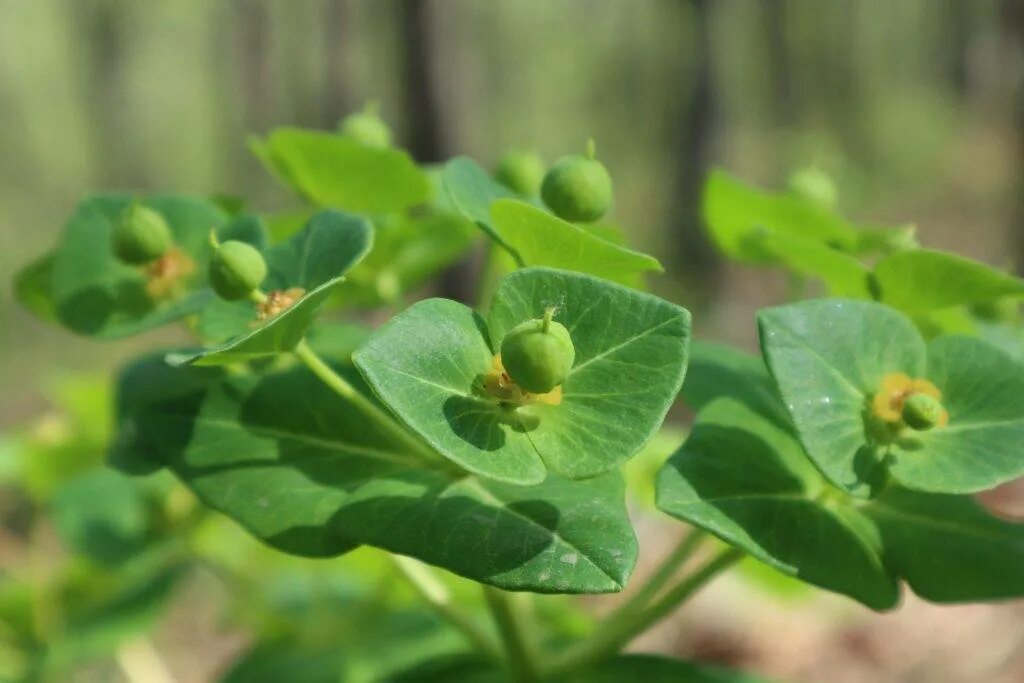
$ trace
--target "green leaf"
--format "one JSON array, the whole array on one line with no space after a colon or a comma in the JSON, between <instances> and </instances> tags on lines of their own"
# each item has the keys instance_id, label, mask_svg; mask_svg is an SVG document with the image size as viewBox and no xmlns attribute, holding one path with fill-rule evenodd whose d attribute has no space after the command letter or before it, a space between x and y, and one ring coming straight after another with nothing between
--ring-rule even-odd
<instances>
[{"instance_id":1,"label":"green leaf","mask_svg":"<svg viewBox=\"0 0 1024 683\"><path fill-rule=\"evenodd\" d=\"M615 472L580 483L552 476L536 487L512 486L474 477L405 453L382 431L302 367L272 374L228 376L224 382L142 408L131 419L132 440L158 450L158 457L209 506L229 515L263 541L279 549L306 556L333 556L362 543L418 558L474 580L509 589L542 592L604 592L621 590L636 560L636 541L626 513L622 478ZM367 391L358 378L349 374L349 381ZM196 372L182 367L175 372Z\"/></svg>"},{"instance_id":2,"label":"green leaf","mask_svg":"<svg viewBox=\"0 0 1024 683\"><path fill-rule=\"evenodd\" d=\"M847 250L857 244L857 231L839 216L813 201L788 193L772 193L743 183L721 170L714 170L705 184L703 196L703 210L704 220L711 236L723 253L736 260L753 263L771 263L776 261L776 255L765 249L761 239L765 232L809 240Z\"/></svg>"},{"instance_id":3,"label":"green leaf","mask_svg":"<svg viewBox=\"0 0 1024 683\"><path fill-rule=\"evenodd\" d=\"M453 301L433 300L418 303L383 326L355 356L355 362L379 397L397 416L437 450L468 471L511 483L530 484L543 480L546 469L573 478L586 478L614 468L637 453L658 429L681 384L686 365L690 325L689 312L660 299L589 276L543 268L527 268L501 280L486 323L470 309ZM503 405L481 389L485 378L494 372L493 357L506 333L518 323L541 316L547 306L557 306L556 320L568 328L576 350L576 362L562 388L562 401L559 405L533 404L515 408Z\"/></svg>"},{"instance_id":4,"label":"green leaf","mask_svg":"<svg viewBox=\"0 0 1024 683\"><path fill-rule=\"evenodd\" d=\"M573 683L618 683L629 680L640 681L647 683L767 683L766 679L714 666L695 663L658 655L644 654L622 654L603 662L588 670L568 677L563 680Z\"/></svg>"},{"instance_id":5,"label":"green leaf","mask_svg":"<svg viewBox=\"0 0 1024 683\"><path fill-rule=\"evenodd\" d=\"M468 157L457 157L446 163L441 174L441 183L454 207L482 230L493 240L506 249L510 249L493 226L491 219L491 205L499 199L515 197L515 193L493 179L491 175Z\"/></svg>"},{"instance_id":6,"label":"green leaf","mask_svg":"<svg viewBox=\"0 0 1024 683\"><path fill-rule=\"evenodd\" d=\"M664 269L654 257L608 242L592 233L521 200L499 199L491 205L492 224L501 239L519 258L525 266L545 266L585 273L623 284L632 285L640 273L652 271L660 272Z\"/></svg>"},{"instance_id":7,"label":"green leaf","mask_svg":"<svg viewBox=\"0 0 1024 683\"><path fill-rule=\"evenodd\" d=\"M375 233L373 249L363 261L351 271L346 281L339 289L336 296L343 302L364 306L377 306L383 303L392 304L404 294L464 256L479 234L471 223L456 213L431 212L424 215L393 215L376 218L374 225Z\"/></svg>"},{"instance_id":8,"label":"green leaf","mask_svg":"<svg viewBox=\"0 0 1024 683\"><path fill-rule=\"evenodd\" d=\"M181 294L155 297L146 292L148 277L142 269L123 264L114 256L110 244L110 235L123 210L133 199L128 195L99 195L83 201L69 221L54 257L51 290L60 321L76 333L104 338L120 337L141 332L197 311L213 296L205 284L205 264L209 255L208 237L210 230L226 223L225 215L211 202L178 197L152 197L145 199L145 204L160 213L167 221L177 246L195 266L192 274L181 278Z\"/></svg>"},{"instance_id":9,"label":"green leaf","mask_svg":"<svg viewBox=\"0 0 1024 683\"><path fill-rule=\"evenodd\" d=\"M1024 281L979 262L946 252L919 249L896 252L883 259L874 268L873 279L883 302L909 313L919 313L956 306L991 302L1007 296L1024 297Z\"/></svg>"},{"instance_id":10,"label":"green leaf","mask_svg":"<svg viewBox=\"0 0 1024 683\"><path fill-rule=\"evenodd\" d=\"M392 148L384 149L373 148L336 134L295 128L277 128L264 140L251 141L252 149L268 168L300 195L316 205L336 208L359 213L387 213L400 211L429 199L431 190L428 178L404 151Z\"/></svg>"},{"instance_id":11,"label":"green leaf","mask_svg":"<svg viewBox=\"0 0 1024 683\"><path fill-rule=\"evenodd\" d=\"M52 291L52 276L55 260L55 252L48 252L26 266L15 275L13 286L15 298L23 307L44 321L56 321L57 313Z\"/></svg>"},{"instance_id":12,"label":"green leaf","mask_svg":"<svg viewBox=\"0 0 1024 683\"><path fill-rule=\"evenodd\" d=\"M373 239L372 227L359 217L334 211L323 211L314 216L303 230L284 243L275 246L267 253L268 275L263 287L269 292L285 292L292 288L301 288L304 292L297 300L282 312L255 327L257 315L254 302L220 302L205 309L198 325L204 336L212 333L241 332L225 342L196 352L170 354L167 361L173 364L219 365L248 361L289 351L295 348L315 320L322 306L341 283L347 271L361 260L370 249Z\"/></svg>"},{"instance_id":13,"label":"green leaf","mask_svg":"<svg viewBox=\"0 0 1024 683\"><path fill-rule=\"evenodd\" d=\"M893 485L868 503L834 489L807 460L794 435L728 398L710 404L700 415L691 437L663 469L658 478L658 505L664 512L706 529L780 571L830 590L848 595L875 609L888 609L898 602L896 579L904 579L919 596L937 602L960 602L1024 596L1024 524L1012 524L991 516L969 497L911 492Z\"/></svg>"},{"instance_id":14,"label":"green leaf","mask_svg":"<svg viewBox=\"0 0 1024 683\"><path fill-rule=\"evenodd\" d=\"M789 432L731 399L718 399L702 411L689 439L660 472L657 485L657 504L664 512L702 527L784 573L825 588L848 595L878 610L897 604L897 584L887 575L880 559L876 541L841 512L822 503L832 492Z\"/></svg>"},{"instance_id":15,"label":"green leaf","mask_svg":"<svg viewBox=\"0 0 1024 683\"><path fill-rule=\"evenodd\" d=\"M942 336L929 343L927 376L942 393L944 406L950 415L948 427L908 434L894 443L890 457L892 474L907 487L919 490L952 493L970 493L985 490L1024 475L1024 452L1020 449L1024 441L1024 364L983 341L968 337Z\"/></svg>"},{"instance_id":16,"label":"green leaf","mask_svg":"<svg viewBox=\"0 0 1024 683\"><path fill-rule=\"evenodd\" d=\"M830 294L834 296L872 299L869 287L869 269L857 259L816 240L782 233L765 232L751 236L751 243L759 245L761 249L795 273L820 280L826 285Z\"/></svg>"},{"instance_id":17,"label":"green leaf","mask_svg":"<svg viewBox=\"0 0 1024 683\"><path fill-rule=\"evenodd\" d=\"M925 345L912 323L893 309L875 303L844 300L815 300L761 311L758 316L762 348L768 365L805 448L822 472L839 487L866 496L878 484L885 449L874 444L865 415L870 397L880 390L885 375L901 372L915 378L923 376L925 367Z\"/></svg>"},{"instance_id":18,"label":"green leaf","mask_svg":"<svg viewBox=\"0 0 1024 683\"><path fill-rule=\"evenodd\" d=\"M147 539L149 523L145 497L135 482L118 472L103 468L92 470L73 479L57 490L50 505L54 524L61 537L74 552L108 565L113 565L128 559L141 550Z\"/></svg>"},{"instance_id":19,"label":"green leaf","mask_svg":"<svg viewBox=\"0 0 1024 683\"><path fill-rule=\"evenodd\" d=\"M965 337L939 337L927 348L911 322L898 312L879 303L821 299L762 311L759 317L762 345L770 369L805 448L823 473L839 486L862 496L885 483L886 470L907 488L932 492L969 493L987 489L1024 474L1024 456L1017 448L1024 434L1024 365L983 341ZM884 427L871 400L883 387L884 378L900 375L929 380L938 390L949 418L948 425L919 433L896 422Z\"/></svg>"},{"instance_id":20,"label":"green leaf","mask_svg":"<svg viewBox=\"0 0 1024 683\"><path fill-rule=\"evenodd\" d=\"M862 510L876 524L885 549L886 561L910 586L917 595L934 602L960 602L1020 598L1024 592L1024 524L1007 522L992 516L970 497L918 493L892 488Z\"/></svg>"},{"instance_id":21,"label":"green leaf","mask_svg":"<svg viewBox=\"0 0 1024 683\"><path fill-rule=\"evenodd\" d=\"M789 426L791 421L778 396L778 391L761 358L723 345L704 342L694 342L691 346L686 380L682 389L682 398L693 410L698 412L718 398L731 398L743 404L748 408L780 425Z\"/></svg>"}]
</instances>

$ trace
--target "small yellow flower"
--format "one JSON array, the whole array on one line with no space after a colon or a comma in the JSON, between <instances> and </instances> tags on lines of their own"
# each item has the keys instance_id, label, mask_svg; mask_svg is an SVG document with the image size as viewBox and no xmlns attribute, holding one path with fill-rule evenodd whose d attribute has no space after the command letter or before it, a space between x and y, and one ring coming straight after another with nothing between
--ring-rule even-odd
<instances>
[{"instance_id":1,"label":"small yellow flower","mask_svg":"<svg viewBox=\"0 0 1024 683\"><path fill-rule=\"evenodd\" d=\"M148 279L145 290L151 299L162 299L177 294L180 290L184 280L193 274L196 268L194 261L183 251L177 247L171 246L164 254L148 265L143 268Z\"/></svg>"},{"instance_id":2,"label":"small yellow flower","mask_svg":"<svg viewBox=\"0 0 1024 683\"><path fill-rule=\"evenodd\" d=\"M285 290L278 290L270 292L263 301L257 305L257 315L258 321L265 321L279 315L297 302L306 293L305 289L296 287Z\"/></svg>"},{"instance_id":3,"label":"small yellow flower","mask_svg":"<svg viewBox=\"0 0 1024 683\"><path fill-rule=\"evenodd\" d=\"M483 389L487 394L501 401L523 405L535 404L558 405L562 402L562 387L558 386L546 393L532 393L522 390L511 378L506 371L502 363L500 354L496 354L492 360L492 371L484 378Z\"/></svg>"},{"instance_id":4,"label":"small yellow flower","mask_svg":"<svg viewBox=\"0 0 1024 683\"><path fill-rule=\"evenodd\" d=\"M899 423L902 419L903 406L909 396L916 394L924 394L941 401L942 395L938 388L928 380L919 378L912 378L904 373L897 372L886 375L883 379L881 388L874 396L872 400L872 409L875 416L888 423ZM943 411L941 418L936 426L942 427L948 424L949 416L947 411Z\"/></svg>"}]
</instances>

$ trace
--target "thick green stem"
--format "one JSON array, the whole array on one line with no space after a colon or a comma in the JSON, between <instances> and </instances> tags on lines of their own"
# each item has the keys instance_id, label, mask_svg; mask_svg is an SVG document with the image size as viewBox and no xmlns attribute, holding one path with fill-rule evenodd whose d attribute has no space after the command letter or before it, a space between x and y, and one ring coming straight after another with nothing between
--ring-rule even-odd
<instances>
[{"instance_id":1,"label":"thick green stem","mask_svg":"<svg viewBox=\"0 0 1024 683\"><path fill-rule=\"evenodd\" d=\"M512 679L518 683L531 683L538 680L538 675L533 641L526 630L522 613L515 601L517 596L511 595L492 587L484 586L484 594L496 626L504 642L506 659Z\"/></svg>"},{"instance_id":2,"label":"thick green stem","mask_svg":"<svg viewBox=\"0 0 1024 683\"><path fill-rule=\"evenodd\" d=\"M399 572L435 613L463 634L478 652L491 659L501 660L500 648L465 614L454 605L449 591L425 564L408 557L399 555L391 555L395 565Z\"/></svg>"},{"instance_id":3,"label":"thick green stem","mask_svg":"<svg viewBox=\"0 0 1024 683\"><path fill-rule=\"evenodd\" d=\"M314 374L339 395L391 436L396 443L408 448L410 452L421 456L435 463L441 459L434 451L403 428L386 412L356 389L332 368L303 340L294 348L294 353Z\"/></svg>"},{"instance_id":4,"label":"thick green stem","mask_svg":"<svg viewBox=\"0 0 1024 683\"><path fill-rule=\"evenodd\" d=\"M695 572L687 576L669 590L658 600L644 609L621 615L616 618L603 620L604 626L593 636L554 661L547 673L553 675L578 669L602 661L618 652L634 638L668 615L681 603L690 597L719 573L737 561L743 555L742 551L731 548L722 552Z\"/></svg>"}]
</instances>

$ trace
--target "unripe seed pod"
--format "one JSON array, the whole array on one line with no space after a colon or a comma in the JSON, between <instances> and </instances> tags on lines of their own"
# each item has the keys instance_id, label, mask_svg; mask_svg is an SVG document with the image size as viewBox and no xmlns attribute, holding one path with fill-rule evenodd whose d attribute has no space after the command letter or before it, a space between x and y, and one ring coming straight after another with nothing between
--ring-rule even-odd
<instances>
[{"instance_id":1,"label":"unripe seed pod","mask_svg":"<svg viewBox=\"0 0 1024 683\"><path fill-rule=\"evenodd\" d=\"M916 393L908 397L903 404L902 413L902 419L910 428L916 431L925 431L931 429L940 423L944 410L942 404L935 397L922 393Z\"/></svg>"},{"instance_id":2,"label":"unripe seed pod","mask_svg":"<svg viewBox=\"0 0 1024 683\"><path fill-rule=\"evenodd\" d=\"M611 179L603 164L594 158L592 141L588 145L588 155L572 155L560 158L544 176L541 191L543 201L558 217L571 222L594 222L601 218L608 210L611 204L613 191Z\"/></svg>"},{"instance_id":3,"label":"unripe seed pod","mask_svg":"<svg viewBox=\"0 0 1024 683\"><path fill-rule=\"evenodd\" d=\"M249 296L260 287L267 274L267 265L260 252L249 244L238 241L227 241L222 244L217 245L209 263L208 278L211 286L220 297L229 301L239 300Z\"/></svg>"},{"instance_id":4,"label":"unripe seed pod","mask_svg":"<svg viewBox=\"0 0 1024 683\"><path fill-rule=\"evenodd\" d=\"M575 350L568 330L561 324L552 320L553 309L548 309L543 318L526 321L513 328L505 337L501 345L501 361L510 378L525 391L538 394L547 393L564 382L572 367L575 359Z\"/></svg>"},{"instance_id":5,"label":"unripe seed pod","mask_svg":"<svg viewBox=\"0 0 1024 683\"><path fill-rule=\"evenodd\" d=\"M796 171L791 174L788 181L789 188L792 193L814 202L825 208L831 209L836 206L838 199L838 191L832 178L826 173L815 167L807 167Z\"/></svg>"},{"instance_id":6,"label":"unripe seed pod","mask_svg":"<svg viewBox=\"0 0 1024 683\"><path fill-rule=\"evenodd\" d=\"M369 147L385 149L391 146L392 136L390 128L377 113L376 103L368 103L363 111L354 113L347 116L340 122L339 129L341 133Z\"/></svg>"},{"instance_id":7,"label":"unripe seed pod","mask_svg":"<svg viewBox=\"0 0 1024 683\"><path fill-rule=\"evenodd\" d=\"M497 180L519 194L527 196L538 196L544 178L546 166L544 161L538 154L531 152L514 151L505 154L499 161L494 174Z\"/></svg>"},{"instance_id":8,"label":"unripe seed pod","mask_svg":"<svg viewBox=\"0 0 1024 683\"><path fill-rule=\"evenodd\" d=\"M120 219L111 236L112 249L119 260L130 265L141 265L149 263L163 255L172 245L172 235L165 219L157 212L138 203L132 203L121 215Z\"/></svg>"}]
</instances>

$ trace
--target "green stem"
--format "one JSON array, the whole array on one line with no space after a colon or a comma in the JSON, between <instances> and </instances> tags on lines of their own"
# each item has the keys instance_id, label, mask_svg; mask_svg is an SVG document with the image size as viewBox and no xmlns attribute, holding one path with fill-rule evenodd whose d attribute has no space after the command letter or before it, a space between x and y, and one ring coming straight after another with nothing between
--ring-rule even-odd
<instances>
[{"instance_id":1,"label":"green stem","mask_svg":"<svg viewBox=\"0 0 1024 683\"><path fill-rule=\"evenodd\" d=\"M512 679L520 683L529 683L538 680L535 654L532 642L525 627L523 616L514 601L516 597L489 586L483 586L484 595L499 633L504 643L507 662Z\"/></svg>"},{"instance_id":2,"label":"green stem","mask_svg":"<svg viewBox=\"0 0 1024 683\"><path fill-rule=\"evenodd\" d=\"M440 459L436 453L401 426L386 412L356 389L346 380L331 368L309 345L305 340L301 340L293 352L314 374L339 395L391 436L394 440L414 453L434 462Z\"/></svg>"},{"instance_id":3,"label":"green stem","mask_svg":"<svg viewBox=\"0 0 1024 683\"><path fill-rule=\"evenodd\" d=\"M742 557L742 551L729 547L695 572L687 576L665 593L661 598L645 609L622 615L617 619L603 619L604 627L593 636L553 662L549 674L560 674L596 663L614 655L634 638L668 615L681 603L690 597L719 573Z\"/></svg>"},{"instance_id":4,"label":"green stem","mask_svg":"<svg viewBox=\"0 0 1024 683\"><path fill-rule=\"evenodd\" d=\"M409 557L398 555L390 555L400 574L404 577L416 592L436 614L455 628L482 654L490 659L501 660L501 653L496 643L478 628L476 624L453 604L451 595L447 588L431 571L426 565Z\"/></svg>"}]
</instances>

